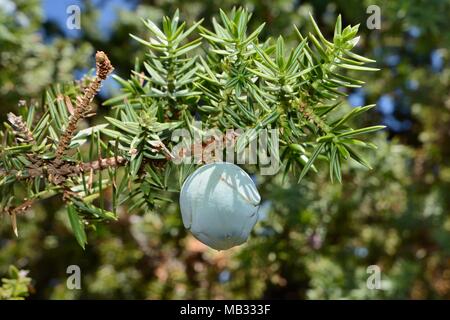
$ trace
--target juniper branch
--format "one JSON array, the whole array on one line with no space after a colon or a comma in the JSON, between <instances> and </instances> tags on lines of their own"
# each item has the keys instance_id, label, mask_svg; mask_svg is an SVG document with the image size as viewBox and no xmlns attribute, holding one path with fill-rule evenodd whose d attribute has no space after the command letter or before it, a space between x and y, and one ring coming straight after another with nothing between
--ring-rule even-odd
<instances>
[{"instance_id":1,"label":"juniper branch","mask_svg":"<svg viewBox=\"0 0 450 320\"><path fill-rule=\"evenodd\" d=\"M258 38L262 25L248 36L245 30L250 14L241 8L228 17L222 12L222 25L216 23L215 32L200 28L202 38L207 40L210 48L206 57L194 53L194 49L203 43L199 40L187 42L186 37L197 28L198 24L183 32L184 24L178 25L178 13L172 20L168 18L162 31L150 21L146 24L153 34L151 42L132 36L151 51L144 63L145 71L137 64L130 81L118 78L125 96L114 97L103 104L121 109L114 117L105 117L109 124L92 127L74 138L78 123L91 114L91 102L113 68L106 54L100 51L96 53L96 75L82 91L73 108L69 98L58 90L56 97L49 93L46 106L48 111L32 131L28 130L35 111L28 114L26 123L20 116L8 115L9 123L6 134L0 133L6 147L0 150L0 205L11 217L14 231L17 235L16 213L25 211L33 201L57 191L67 204L77 239L83 247L86 241L82 222L90 217L112 219L104 213L102 191L112 185L113 210L131 200L130 210L152 208L157 198L151 193L155 190L167 190L171 170L169 161L193 153L197 164L210 161L206 153L197 154L196 148L207 151L216 138L187 145L174 154L168 149L174 144L169 140L173 131L181 127L194 133L194 121L201 120L206 128L235 129L249 129L240 141L236 135L224 141L244 148L265 128L280 128L281 159L285 165L285 175L290 169L295 173L300 168L301 180L319 157L330 162L330 178L341 182L341 160L351 158L368 167L366 162L352 147L371 145L349 137L378 130L381 126L353 129L349 120L371 108L371 106L355 108L344 116L326 115L339 105L338 99L346 93L342 89L360 86L363 82L342 74L345 70L374 71L361 65L373 61L350 52L356 42L357 27L348 27L342 30L339 17L333 42L328 42L315 26L317 36L302 37L298 31L301 42L287 55L282 37L275 43L262 43ZM89 144L89 160L98 152L98 159L83 163L83 149L63 159L72 143L79 146ZM18 199L13 186L18 180L27 189L28 199ZM101 208L84 200L85 195L100 196ZM120 176L122 183L114 184L118 167L126 167L128 173ZM106 169L111 169L106 184L101 172ZM98 180L93 189L94 172L98 173ZM16 200L23 201L19 206L11 207ZM59 141L55 149L54 140ZM89 182L84 181L89 174Z\"/></svg>"}]
</instances>

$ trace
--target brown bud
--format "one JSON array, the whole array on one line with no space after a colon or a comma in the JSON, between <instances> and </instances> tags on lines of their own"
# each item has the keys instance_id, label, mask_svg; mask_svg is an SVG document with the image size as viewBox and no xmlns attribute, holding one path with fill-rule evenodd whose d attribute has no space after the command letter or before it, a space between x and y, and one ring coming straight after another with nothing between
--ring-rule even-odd
<instances>
[{"instance_id":1,"label":"brown bud","mask_svg":"<svg viewBox=\"0 0 450 320\"><path fill-rule=\"evenodd\" d=\"M96 71L97 75L101 80L105 80L106 78L114 69L109 59L106 54L102 51L97 51L96 56Z\"/></svg>"}]
</instances>

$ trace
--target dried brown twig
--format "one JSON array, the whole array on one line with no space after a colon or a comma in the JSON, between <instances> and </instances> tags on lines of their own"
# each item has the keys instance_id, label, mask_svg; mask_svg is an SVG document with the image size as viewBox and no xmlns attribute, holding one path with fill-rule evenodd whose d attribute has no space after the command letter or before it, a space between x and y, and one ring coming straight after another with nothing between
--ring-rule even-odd
<instances>
[{"instance_id":1,"label":"dried brown twig","mask_svg":"<svg viewBox=\"0 0 450 320\"><path fill-rule=\"evenodd\" d=\"M69 122L65 131L60 138L56 153L56 158L57 162L60 162L62 156L68 147L76 129L78 123L81 119L86 117L91 110L90 104L95 96L99 91L102 83L106 78L114 69L109 59L105 53L99 50L96 54L96 76L94 79L85 90L82 97L78 97L73 113L69 118Z\"/></svg>"}]
</instances>

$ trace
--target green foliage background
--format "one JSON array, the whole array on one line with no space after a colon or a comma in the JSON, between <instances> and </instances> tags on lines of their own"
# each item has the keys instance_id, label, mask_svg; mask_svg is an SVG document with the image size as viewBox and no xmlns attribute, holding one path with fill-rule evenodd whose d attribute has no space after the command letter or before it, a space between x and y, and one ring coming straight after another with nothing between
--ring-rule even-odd
<instances>
[{"instance_id":1,"label":"green foliage background","mask_svg":"<svg viewBox=\"0 0 450 320\"><path fill-rule=\"evenodd\" d=\"M282 176L258 177L259 188L263 198L266 218L259 223L247 244L225 252L216 252L198 243L183 228L177 203L168 204L142 215L120 213L119 221L98 227L96 232L88 231L89 243L83 252L71 234L65 211L57 198L45 200L19 218L20 237L15 239L6 216L0 218L0 275L7 277L10 264L29 271L32 282L31 298L299 298L303 299L354 298L416 298L450 299L450 135L450 70L449 63L450 27L446 13L450 12L450 3L444 0L420 1L278 1L140 1L134 11L120 11L110 38L100 36L96 26L99 9L87 3L82 18L82 36L73 40L63 37L55 25L44 24L39 1L15 1L18 10L28 17L30 23L23 25L0 9L0 99L2 119L7 111L16 109L19 99L38 99L45 88L55 82L72 80L74 70L92 66L92 52L103 49L109 56L120 76L128 78L136 56L141 58L146 51L127 35L143 36L145 31L137 16L158 20L178 9L189 25L203 17L207 26L219 7L228 10L235 5L246 5L253 13L253 28L266 21L265 35L276 36L280 34L293 41L292 24L306 26L311 11L327 38L331 38L337 14L342 14L344 25L361 23L358 53L376 59L380 72L364 74L366 104L376 103L380 96L388 93L396 102L396 117L412 123L408 130L386 130L375 138L378 150L365 155L374 169L369 172L356 163L344 164L342 184L330 182L326 167L316 175L310 174L298 185L295 180L282 183ZM366 8L373 3L381 7L382 30L368 30L365 24L367 17ZM80 265L82 272L82 290L68 290L66 268L72 264ZM382 270L382 290L367 290L367 266L377 264ZM361 126L383 121L382 113L373 109L361 120ZM437 50L443 58L443 66L437 71L432 68L429 55ZM39 32L42 27L55 38L46 43ZM411 36L411 27L420 28L419 35ZM393 66L389 59L394 54L400 58ZM99 114L108 112L99 108Z\"/></svg>"}]
</instances>

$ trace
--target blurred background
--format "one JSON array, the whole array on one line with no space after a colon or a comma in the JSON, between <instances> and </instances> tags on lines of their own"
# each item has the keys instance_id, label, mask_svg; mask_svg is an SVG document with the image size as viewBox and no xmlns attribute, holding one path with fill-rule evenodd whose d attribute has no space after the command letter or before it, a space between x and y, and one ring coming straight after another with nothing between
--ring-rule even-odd
<instances>
[{"instance_id":1,"label":"blurred background","mask_svg":"<svg viewBox=\"0 0 450 320\"><path fill-rule=\"evenodd\" d=\"M0 0L0 120L4 121L6 113L17 108L21 100L32 101L41 99L43 90L52 84L80 79L92 66L94 50L103 50L109 55L118 75L128 78L136 57L143 57L145 50L129 37L129 33L145 36L139 16L160 22L163 15L172 15L177 7L188 24L203 17L207 26L220 7L226 11L239 4L253 11L252 28L266 21L265 36L286 36L293 44L296 40L292 24L308 29L308 13L312 12L324 34L331 39L336 16L342 14L343 24L361 24L358 53L376 60L381 71L361 75L366 83L363 88L348 92L347 107L376 103L377 107L361 121L367 124L386 124L386 130L370 137L380 148L366 155L374 169L369 172L355 163L345 164L342 184L330 183L326 167L297 185L295 180L282 184L281 177L256 177L263 200L261 219L247 244L227 251L217 252L202 245L184 230L176 200L152 212L136 215L123 211L118 222L102 226L88 232L88 246L82 251L68 228L67 215L58 199L46 200L18 218L20 237L15 239L7 215L0 216L0 277L7 277L10 264L27 271L31 280L30 299L110 298L115 299L233 299L238 298L339 299L389 298L412 299L450 299L450 22L450 0L404 0L394 1L362 0L312 1L290 0L233 1L225 0L186 1L170 0L110 0L86 1L64 0ZM66 268L70 265L79 265L82 273L82 290L68 290ZM75 4L81 7L81 30L70 30L66 28L67 7ZM382 285L380 290L372 290L367 287L367 268L372 265L380 266ZM366 24L370 4L381 8L381 29L370 30ZM97 104L119 92L119 86L111 80L107 82L98 98ZM99 106L98 113L107 113L106 107Z\"/></svg>"}]
</instances>

